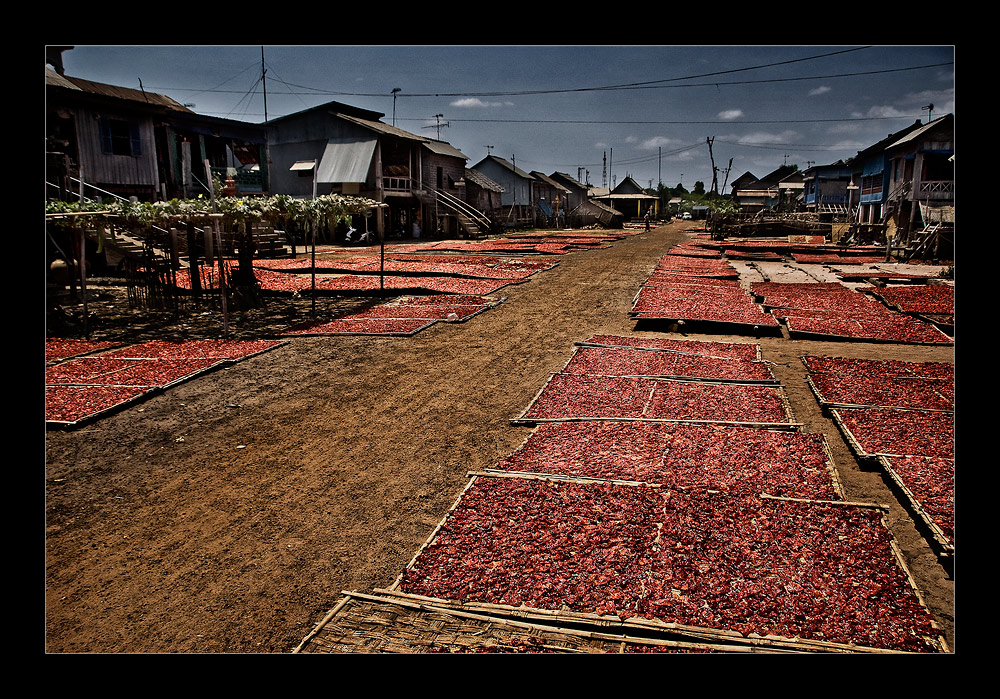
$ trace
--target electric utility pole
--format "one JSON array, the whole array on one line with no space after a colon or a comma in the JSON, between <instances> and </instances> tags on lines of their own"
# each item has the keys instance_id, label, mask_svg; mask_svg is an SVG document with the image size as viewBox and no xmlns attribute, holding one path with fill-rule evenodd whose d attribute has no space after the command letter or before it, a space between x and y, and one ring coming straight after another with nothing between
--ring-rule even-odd
<instances>
[{"instance_id":1,"label":"electric utility pole","mask_svg":"<svg viewBox=\"0 0 1000 699\"><path fill-rule=\"evenodd\" d=\"M706 141L709 148L709 152L713 175L712 190L715 194L718 194L718 189L717 168L715 167L714 158L712 147L713 147L714 137L708 138L707 136Z\"/></svg>"},{"instance_id":2,"label":"electric utility pole","mask_svg":"<svg viewBox=\"0 0 1000 699\"><path fill-rule=\"evenodd\" d=\"M261 76L262 82L265 124L267 121L267 108L266 85L266 69L264 63L264 47L261 45L261 59L262 71Z\"/></svg>"}]
</instances>

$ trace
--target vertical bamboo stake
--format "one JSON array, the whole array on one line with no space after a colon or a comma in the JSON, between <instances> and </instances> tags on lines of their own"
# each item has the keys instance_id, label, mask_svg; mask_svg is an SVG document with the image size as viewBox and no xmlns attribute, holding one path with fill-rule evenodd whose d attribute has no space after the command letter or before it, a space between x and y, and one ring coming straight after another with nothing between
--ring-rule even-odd
<instances>
[{"instance_id":1,"label":"vertical bamboo stake","mask_svg":"<svg viewBox=\"0 0 1000 699\"><path fill-rule=\"evenodd\" d=\"M385 255L384 230L379 232L380 244L380 296L384 299L385 295L384 280L384 267ZM367 216L366 218L366 232L367 230Z\"/></svg>"},{"instance_id":2,"label":"vertical bamboo stake","mask_svg":"<svg viewBox=\"0 0 1000 699\"><path fill-rule=\"evenodd\" d=\"M314 320L316 317L316 266L315 262L316 256L316 226L317 228L315 217L310 220L312 243L311 263L312 295L312 313Z\"/></svg>"},{"instance_id":3,"label":"vertical bamboo stake","mask_svg":"<svg viewBox=\"0 0 1000 699\"><path fill-rule=\"evenodd\" d=\"M88 320L87 318L88 314L86 278L85 238L84 230L80 227L75 228L79 237L78 245L79 249L78 257L79 261L81 282L81 295L83 303L83 323L85 339L90 340Z\"/></svg>"},{"instance_id":4,"label":"vertical bamboo stake","mask_svg":"<svg viewBox=\"0 0 1000 699\"><path fill-rule=\"evenodd\" d=\"M177 288L177 272L180 266L177 230L173 227L169 227L170 247L170 292L171 298L174 308L174 315L175 319L179 319L179 296Z\"/></svg>"},{"instance_id":5,"label":"vertical bamboo stake","mask_svg":"<svg viewBox=\"0 0 1000 699\"><path fill-rule=\"evenodd\" d=\"M228 323L227 290L225 279L225 271L223 265L223 251L221 235L218 218L214 218L213 222L216 239L217 257L219 264L219 282L223 315L224 329L224 338L229 339ZM204 163L207 180L210 191L213 213L217 213L217 208L214 187L212 183L211 170L209 160L205 159Z\"/></svg>"},{"instance_id":6,"label":"vertical bamboo stake","mask_svg":"<svg viewBox=\"0 0 1000 699\"><path fill-rule=\"evenodd\" d=\"M201 298L201 281L200 276L196 236L194 223L189 220L186 224L187 241L189 260L189 270L190 282L193 294L195 298L200 304Z\"/></svg>"}]
</instances>

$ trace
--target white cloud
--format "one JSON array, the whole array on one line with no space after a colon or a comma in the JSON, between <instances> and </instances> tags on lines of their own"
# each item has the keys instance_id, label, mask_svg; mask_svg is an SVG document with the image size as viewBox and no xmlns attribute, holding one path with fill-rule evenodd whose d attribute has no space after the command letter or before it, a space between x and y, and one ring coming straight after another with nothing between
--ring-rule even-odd
<instances>
[{"instance_id":1,"label":"white cloud","mask_svg":"<svg viewBox=\"0 0 1000 699\"><path fill-rule=\"evenodd\" d=\"M676 140L665 137L657 136L643 141L639 147L642 149L651 150L661 147L671 146Z\"/></svg>"},{"instance_id":2,"label":"white cloud","mask_svg":"<svg viewBox=\"0 0 1000 699\"><path fill-rule=\"evenodd\" d=\"M742 110L736 109L732 109L730 110L726 110L719 112L718 117L724 120L731 120L739 118L743 116Z\"/></svg>"},{"instance_id":3,"label":"white cloud","mask_svg":"<svg viewBox=\"0 0 1000 699\"><path fill-rule=\"evenodd\" d=\"M855 114L855 116L878 117L912 117L927 104L934 104L934 113L940 116L953 111L955 106L954 97L954 88L940 91L928 90L915 93L909 93L899 100L901 106L889 105L877 105L872 107L864 114Z\"/></svg>"},{"instance_id":4,"label":"white cloud","mask_svg":"<svg viewBox=\"0 0 1000 699\"><path fill-rule=\"evenodd\" d=\"M911 116L913 113L911 109L907 109L902 111L891 105L883 105L879 106L874 106L868 109L866 116L871 117L900 117Z\"/></svg>"},{"instance_id":5,"label":"white cloud","mask_svg":"<svg viewBox=\"0 0 1000 699\"><path fill-rule=\"evenodd\" d=\"M734 140L744 145L784 144L787 144L799 138L799 134L794 131L785 131L780 133L762 132L758 132L732 137L726 140Z\"/></svg>"},{"instance_id":6,"label":"white cloud","mask_svg":"<svg viewBox=\"0 0 1000 699\"><path fill-rule=\"evenodd\" d=\"M466 98L452 101L449 106L461 108L488 108L510 106L512 103L508 101L504 102L487 102L477 98Z\"/></svg>"},{"instance_id":7,"label":"white cloud","mask_svg":"<svg viewBox=\"0 0 1000 699\"><path fill-rule=\"evenodd\" d=\"M821 86L809 91L808 95L812 96L817 96L831 91L831 88L826 86Z\"/></svg>"}]
</instances>

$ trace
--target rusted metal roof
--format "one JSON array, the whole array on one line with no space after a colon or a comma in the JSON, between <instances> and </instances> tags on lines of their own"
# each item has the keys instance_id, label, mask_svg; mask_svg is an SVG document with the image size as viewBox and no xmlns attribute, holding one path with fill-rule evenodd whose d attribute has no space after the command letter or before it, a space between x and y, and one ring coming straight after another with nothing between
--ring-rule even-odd
<instances>
[{"instance_id":1,"label":"rusted metal roof","mask_svg":"<svg viewBox=\"0 0 1000 699\"><path fill-rule=\"evenodd\" d=\"M466 169L464 176L465 179L488 191L503 192L504 188L500 185L480 172L473 169Z\"/></svg>"},{"instance_id":2,"label":"rusted metal roof","mask_svg":"<svg viewBox=\"0 0 1000 699\"><path fill-rule=\"evenodd\" d=\"M397 137L402 139L425 142L429 139L425 138L379 121L375 121L361 118L337 112L336 116L369 129L378 133Z\"/></svg>"},{"instance_id":3,"label":"rusted metal roof","mask_svg":"<svg viewBox=\"0 0 1000 699\"><path fill-rule=\"evenodd\" d=\"M430 150L436 154L459 158L467 161L469 157L447 142L430 139L427 139L424 145Z\"/></svg>"},{"instance_id":4,"label":"rusted metal roof","mask_svg":"<svg viewBox=\"0 0 1000 699\"><path fill-rule=\"evenodd\" d=\"M188 113L194 113L187 107L166 95L142 90L106 84L69 76L60 76L53 71L46 70L46 84L52 86L78 90L84 93L125 100Z\"/></svg>"},{"instance_id":5,"label":"rusted metal roof","mask_svg":"<svg viewBox=\"0 0 1000 699\"><path fill-rule=\"evenodd\" d=\"M532 171L530 174L536 179L549 185L563 192L570 193L572 191L564 185L554 180L550 177L538 171Z\"/></svg>"}]
</instances>

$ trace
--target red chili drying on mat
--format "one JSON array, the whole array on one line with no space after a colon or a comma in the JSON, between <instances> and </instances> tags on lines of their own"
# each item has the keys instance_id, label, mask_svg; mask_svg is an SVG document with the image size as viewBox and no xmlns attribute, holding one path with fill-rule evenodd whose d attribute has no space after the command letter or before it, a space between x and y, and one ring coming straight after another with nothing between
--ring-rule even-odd
<instances>
[{"instance_id":1,"label":"red chili drying on mat","mask_svg":"<svg viewBox=\"0 0 1000 699\"><path fill-rule=\"evenodd\" d=\"M586 484L499 478L478 479L465 493L434 538L403 574L400 587L403 592L457 600L650 618L713 629L811 639L901 651L930 652L938 650L932 618L923 607L893 553L892 538L876 509L842 505L600 483Z\"/></svg>"},{"instance_id":2,"label":"red chili drying on mat","mask_svg":"<svg viewBox=\"0 0 1000 699\"><path fill-rule=\"evenodd\" d=\"M955 537L954 527L955 517L955 488L954 484L955 460L948 458L913 456L888 457L886 461L889 467L913 495L917 504L940 529L954 546Z\"/></svg>"},{"instance_id":3,"label":"red chili drying on mat","mask_svg":"<svg viewBox=\"0 0 1000 699\"><path fill-rule=\"evenodd\" d=\"M862 377L830 373L812 374L812 381L822 401L830 403L869 406L916 408L935 410L954 410L955 387L954 382L947 379L915 377Z\"/></svg>"},{"instance_id":4,"label":"red chili drying on mat","mask_svg":"<svg viewBox=\"0 0 1000 699\"><path fill-rule=\"evenodd\" d=\"M859 446L866 454L905 455L914 455L944 458L954 458L954 414L950 412L939 412L885 408L843 408L833 411L857 441Z\"/></svg>"},{"instance_id":5,"label":"red chili drying on mat","mask_svg":"<svg viewBox=\"0 0 1000 699\"><path fill-rule=\"evenodd\" d=\"M735 426L640 422L583 421L579 422L540 424L520 447L496 466L500 470L657 483L678 487L703 487L735 493L765 493L778 496L839 500L823 435Z\"/></svg>"},{"instance_id":6,"label":"red chili drying on mat","mask_svg":"<svg viewBox=\"0 0 1000 699\"><path fill-rule=\"evenodd\" d=\"M145 386L89 386L57 385L55 386L46 386L45 393L46 407L46 420L54 422L74 422L141 396L151 389Z\"/></svg>"}]
</instances>

